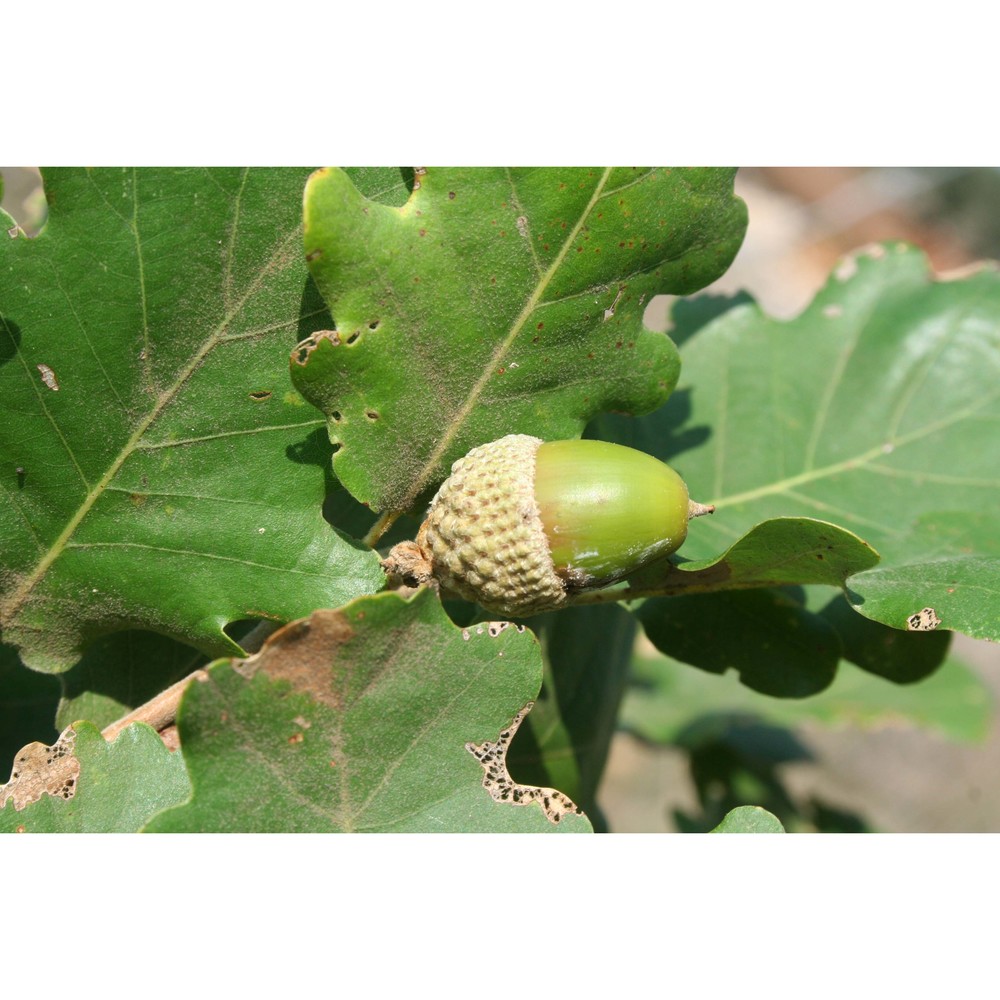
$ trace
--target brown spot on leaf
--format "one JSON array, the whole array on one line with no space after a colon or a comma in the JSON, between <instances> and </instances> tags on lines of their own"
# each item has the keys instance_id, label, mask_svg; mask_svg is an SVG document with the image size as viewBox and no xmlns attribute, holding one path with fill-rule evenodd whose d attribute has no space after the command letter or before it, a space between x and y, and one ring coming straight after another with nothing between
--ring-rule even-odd
<instances>
[{"instance_id":1,"label":"brown spot on leaf","mask_svg":"<svg viewBox=\"0 0 1000 1000\"><path fill-rule=\"evenodd\" d=\"M338 649L354 635L353 629L343 614L336 610L319 609L308 618L292 622L272 634L258 653L244 661L237 661L234 666L242 675L250 677L261 671L271 679L287 681L297 691L305 693L322 703L334 708L341 708L340 697L331 684L331 673Z\"/></svg>"}]
</instances>

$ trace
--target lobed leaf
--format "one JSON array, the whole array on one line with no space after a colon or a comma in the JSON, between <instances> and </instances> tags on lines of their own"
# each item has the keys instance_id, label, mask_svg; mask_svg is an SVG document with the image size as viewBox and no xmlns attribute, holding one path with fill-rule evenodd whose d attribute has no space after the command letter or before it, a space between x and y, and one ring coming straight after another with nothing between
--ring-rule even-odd
<instances>
[{"instance_id":1,"label":"lobed leaf","mask_svg":"<svg viewBox=\"0 0 1000 1000\"><path fill-rule=\"evenodd\" d=\"M0 246L0 395L7 418L0 422L0 539L0 628L31 668L48 671L67 670L91 640L127 627L149 629L215 654L238 649L222 628L235 619L270 618L283 621L379 588L384 580L375 555L339 536L321 518L330 472L321 423L282 376L290 346L327 318L301 260L301 192L307 173L301 170L71 170L45 171L50 219L39 237L5 239Z\"/></svg>"},{"instance_id":2,"label":"lobed leaf","mask_svg":"<svg viewBox=\"0 0 1000 1000\"><path fill-rule=\"evenodd\" d=\"M126 728L113 743L108 743L93 724L81 721L63 731L57 742L48 748L37 742L23 748L16 757L10 782L0 787L0 832L72 832L105 833L138 831L156 812L184 800L191 789L180 753L171 753L151 726L135 723Z\"/></svg>"},{"instance_id":3,"label":"lobed leaf","mask_svg":"<svg viewBox=\"0 0 1000 1000\"><path fill-rule=\"evenodd\" d=\"M651 642L664 653L715 674L734 668L745 685L772 696L802 698L823 690L833 680L843 649L835 626L803 605L801 600L776 588L807 584L844 587L847 578L878 563L878 556L865 541L835 525L806 518L776 518L755 526L718 558L654 567L632 578L621 596L648 588L666 596L649 598L631 605ZM696 533L706 518L695 521L690 530Z\"/></svg>"},{"instance_id":4,"label":"lobed leaf","mask_svg":"<svg viewBox=\"0 0 1000 1000\"><path fill-rule=\"evenodd\" d=\"M558 790L524 786L506 770L505 750L541 685L541 660L537 641L531 633L503 622L461 628L451 625L435 595L424 590L407 603L392 592L357 600L339 611L321 611L274 634L258 656L244 662L219 662L209 669L209 681L189 686L178 713L178 729L193 788L191 801L153 819L149 831L367 832L384 831L588 831L591 825Z\"/></svg>"},{"instance_id":5,"label":"lobed leaf","mask_svg":"<svg viewBox=\"0 0 1000 1000\"><path fill-rule=\"evenodd\" d=\"M852 604L866 617L902 628L944 628L960 631L974 638L1000 641L1000 559L970 556L955 556L925 562L914 560L901 565L868 572L852 579L849 594ZM913 623L914 616L926 619L926 624Z\"/></svg>"},{"instance_id":6,"label":"lobed leaf","mask_svg":"<svg viewBox=\"0 0 1000 1000\"><path fill-rule=\"evenodd\" d=\"M292 356L292 378L299 390L328 416L337 477L358 498L377 510L405 511L446 476L451 463L474 446L516 431L550 439L577 437L590 416L604 409L648 412L666 400L679 374L676 352L669 339L642 327L643 306L658 292L691 293L725 272L743 238L746 206L732 195L732 170L705 170L436 168L418 172L410 198L399 208L366 199L343 170L320 170L308 182L305 203L305 241L310 270L335 319L335 330L311 335Z\"/></svg>"},{"instance_id":7,"label":"lobed leaf","mask_svg":"<svg viewBox=\"0 0 1000 1000\"><path fill-rule=\"evenodd\" d=\"M770 518L821 517L855 532L882 555L881 568L850 576L850 601L865 614L895 628L906 628L906 616L927 606L937 610L943 626L981 637L1000 638L995 595L1000 586L1000 565L995 546L995 499L1000 481L1000 276L990 267L955 280L932 280L923 253L898 244L872 247L844 260L808 309L791 322L769 319L754 305L739 305L683 334L683 376L677 392L657 414L631 424L614 417L603 418L599 428L671 461L700 502L716 504L716 514L693 525L683 554L702 561Z\"/></svg>"}]
</instances>

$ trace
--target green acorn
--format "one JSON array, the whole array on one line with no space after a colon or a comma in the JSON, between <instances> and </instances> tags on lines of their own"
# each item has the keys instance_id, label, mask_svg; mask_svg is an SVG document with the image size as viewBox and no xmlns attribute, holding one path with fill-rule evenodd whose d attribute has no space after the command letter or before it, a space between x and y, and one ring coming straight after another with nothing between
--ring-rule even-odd
<instances>
[{"instance_id":1,"label":"green acorn","mask_svg":"<svg viewBox=\"0 0 1000 1000\"><path fill-rule=\"evenodd\" d=\"M609 585L676 551L686 538L688 519L715 510L689 501L687 487L675 471L649 455L623 446L594 440L547 442L525 435L512 435L475 448L457 462L434 498L415 542L397 544L383 563L389 572L415 582L431 582L480 605L489 612L521 618L563 606L577 592Z\"/></svg>"}]
</instances>

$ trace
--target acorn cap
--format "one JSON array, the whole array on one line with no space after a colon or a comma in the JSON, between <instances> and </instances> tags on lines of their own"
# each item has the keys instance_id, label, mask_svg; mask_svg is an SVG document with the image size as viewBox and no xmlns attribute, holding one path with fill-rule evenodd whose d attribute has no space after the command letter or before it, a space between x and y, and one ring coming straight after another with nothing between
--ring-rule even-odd
<instances>
[{"instance_id":1,"label":"acorn cap","mask_svg":"<svg viewBox=\"0 0 1000 1000\"><path fill-rule=\"evenodd\" d=\"M515 617L528 616L558 607L567 600L567 587L555 569L534 493L537 450L543 441L527 435L511 435L473 449L452 465L452 473L438 491L417 537L417 545L431 565L434 578L445 589L483 606L486 610Z\"/></svg>"},{"instance_id":2,"label":"acorn cap","mask_svg":"<svg viewBox=\"0 0 1000 1000\"><path fill-rule=\"evenodd\" d=\"M676 472L653 457L630 448L601 441L579 440L546 443L528 435L512 435L475 448L457 462L434 498L416 540L396 545L383 563L387 571L412 584L435 582L443 589L480 604L487 611L513 617L525 617L563 606L576 592L613 583L675 551L686 538L688 518L714 510L689 502L686 486Z\"/></svg>"}]
</instances>

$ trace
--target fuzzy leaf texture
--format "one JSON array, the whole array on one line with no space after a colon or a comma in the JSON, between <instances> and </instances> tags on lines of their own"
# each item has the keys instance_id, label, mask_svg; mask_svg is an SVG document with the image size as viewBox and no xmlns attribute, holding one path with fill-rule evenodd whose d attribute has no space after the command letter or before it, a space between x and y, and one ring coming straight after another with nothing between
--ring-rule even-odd
<instances>
[{"instance_id":1,"label":"fuzzy leaf texture","mask_svg":"<svg viewBox=\"0 0 1000 1000\"><path fill-rule=\"evenodd\" d=\"M328 416L337 477L355 497L375 510L407 511L447 476L452 463L475 446L517 431L550 440L578 437L588 419L604 409L644 414L664 403L679 376L676 350L669 338L643 328L643 310L653 294L687 294L707 285L727 269L741 242L746 228L746 206L732 195L733 170L435 168L417 173L411 197L399 208L366 199L343 170L320 170L309 180L305 200L305 248L310 270L334 317L335 329L306 339L292 357L292 377L299 390Z\"/></svg>"},{"instance_id":2,"label":"fuzzy leaf texture","mask_svg":"<svg viewBox=\"0 0 1000 1000\"><path fill-rule=\"evenodd\" d=\"M237 649L222 628L232 620L263 617L284 621L380 588L383 579L375 557L337 535L321 518L322 499L329 486L329 452L320 420L286 381L287 350L328 318L308 278L301 252L301 196L306 170L69 169L44 172L50 220L35 240L16 233L0 242L0 541L0 629L28 665L43 671L64 671L100 635L131 627L152 630L216 655Z\"/></svg>"},{"instance_id":3,"label":"fuzzy leaf texture","mask_svg":"<svg viewBox=\"0 0 1000 1000\"><path fill-rule=\"evenodd\" d=\"M530 632L505 623L458 629L447 617L435 595L425 589L408 602L389 592L358 600L337 611L321 611L274 634L256 658L213 664L207 681L189 686L178 714L178 728L193 791L189 802L159 815L148 826L149 831L254 832L590 832L589 822L559 790L526 786L506 767L506 748L539 690L542 672L538 642ZM474 751L490 757L482 764ZM503 744L490 754L490 744Z\"/></svg>"}]
</instances>

